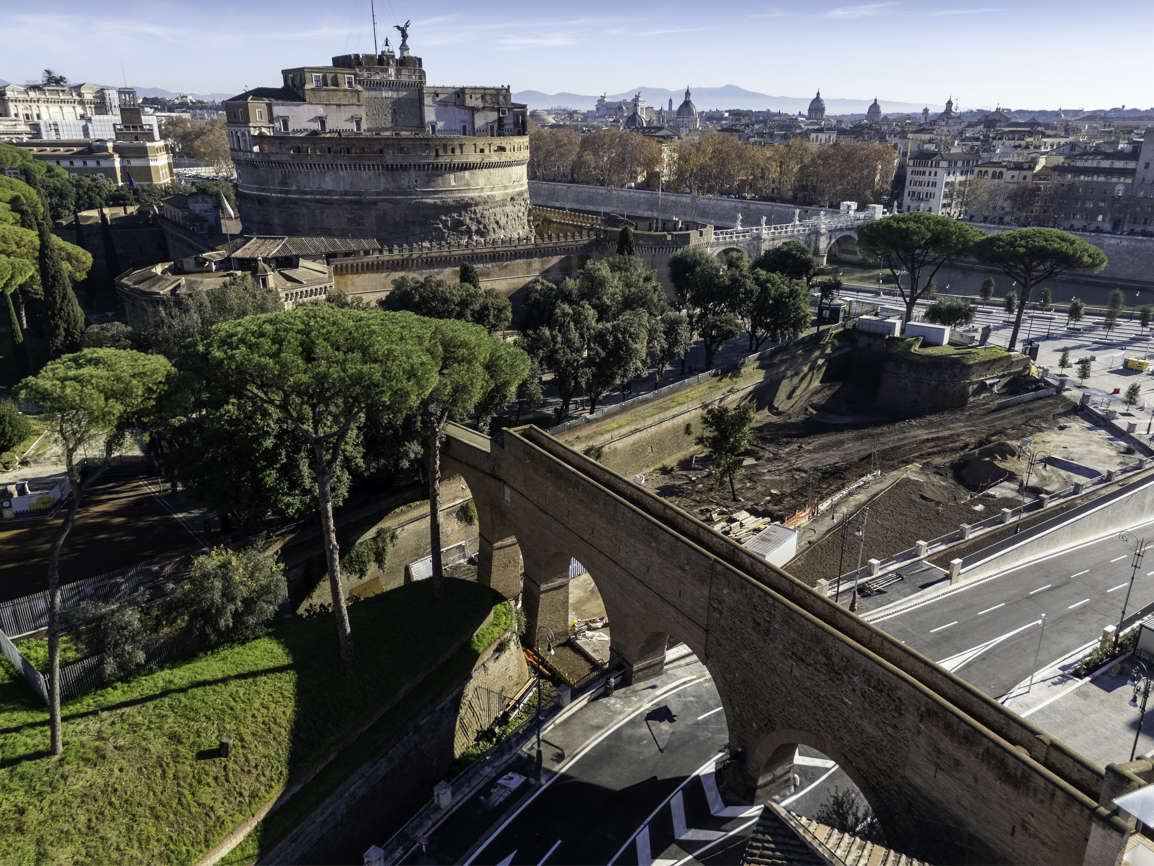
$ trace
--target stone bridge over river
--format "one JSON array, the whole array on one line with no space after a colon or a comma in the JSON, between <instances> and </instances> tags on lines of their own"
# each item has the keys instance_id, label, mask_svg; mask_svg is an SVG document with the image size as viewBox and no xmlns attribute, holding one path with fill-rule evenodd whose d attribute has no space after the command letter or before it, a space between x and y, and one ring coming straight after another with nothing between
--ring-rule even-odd
<instances>
[{"instance_id":1,"label":"stone bridge over river","mask_svg":"<svg viewBox=\"0 0 1154 866\"><path fill-rule=\"evenodd\" d=\"M1149 776L1150 760L1101 769L958 678L665 501L531 427L508 430L493 439L452 424L444 452L445 471L463 475L473 494L480 530L480 580L511 598L522 592L531 635L542 627L567 633L570 558L584 563L599 589L609 615L613 653L634 679L659 672L670 637L684 641L710 670L723 704L732 743L742 750L729 782L765 792L789 773L797 744L812 746L837 761L865 795L894 847L935 863L1114 863L1133 824L1111 801Z\"/></svg>"}]
</instances>

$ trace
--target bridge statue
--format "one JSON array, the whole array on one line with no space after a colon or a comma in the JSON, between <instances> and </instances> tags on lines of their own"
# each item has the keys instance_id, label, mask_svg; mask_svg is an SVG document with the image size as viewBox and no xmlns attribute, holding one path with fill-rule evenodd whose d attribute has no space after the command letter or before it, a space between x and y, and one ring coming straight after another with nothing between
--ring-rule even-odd
<instances>
[{"instance_id":1,"label":"bridge statue","mask_svg":"<svg viewBox=\"0 0 1154 866\"><path fill-rule=\"evenodd\" d=\"M739 230L743 227L742 215L739 211L736 217L736 221L735 228Z\"/></svg>"}]
</instances>

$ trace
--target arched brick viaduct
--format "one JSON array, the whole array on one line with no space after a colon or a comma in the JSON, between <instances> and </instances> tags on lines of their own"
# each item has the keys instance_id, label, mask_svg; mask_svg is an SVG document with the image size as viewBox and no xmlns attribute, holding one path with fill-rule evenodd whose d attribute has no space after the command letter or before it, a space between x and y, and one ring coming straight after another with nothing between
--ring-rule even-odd
<instances>
[{"instance_id":1,"label":"arched brick viaduct","mask_svg":"<svg viewBox=\"0 0 1154 866\"><path fill-rule=\"evenodd\" d=\"M742 749L736 780L766 790L790 770L796 744L812 745L839 763L867 797L894 847L935 863L1103 863L1115 860L1129 825L1102 793L1106 777L1113 795L1138 782L1128 769L1111 766L1110 775L956 677L674 507L532 427L509 430L492 439L451 424L444 452L445 472L459 472L470 486L477 507L480 537L480 580L512 598L522 591L531 634L541 625L563 634L568 628L569 559L575 556L592 574L610 616L612 649L634 679L660 672L669 635L684 641L710 670L724 707L732 743Z\"/></svg>"}]
</instances>

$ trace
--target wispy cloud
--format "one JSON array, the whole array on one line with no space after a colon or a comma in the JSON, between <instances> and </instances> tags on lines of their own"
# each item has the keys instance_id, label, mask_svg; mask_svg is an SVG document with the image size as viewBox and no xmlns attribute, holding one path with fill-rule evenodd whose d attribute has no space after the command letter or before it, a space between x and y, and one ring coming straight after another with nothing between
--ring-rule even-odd
<instances>
[{"instance_id":1,"label":"wispy cloud","mask_svg":"<svg viewBox=\"0 0 1154 866\"><path fill-rule=\"evenodd\" d=\"M649 37L675 34L701 32L710 29L706 27L671 27L669 28L656 29L637 32L635 35L642 37Z\"/></svg>"},{"instance_id":2,"label":"wispy cloud","mask_svg":"<svg viewBox=\"0 0 1154 866\"><path fill-rule=\"evenodd\" d=\"M524 48L557 47L575 44L576 40L573 36L561 34L533 35L514 35L499 37L495 43L501 48Z\"/></svg>"},{"instance_id":3,"label":"wispy cloud","mask_svg":"<svg viewBox=\"0 0 1154 866\"><path fill-rule=\"evenodd\" d=\"M754 19L773 19L778 18L793 17L796 13L786 10L772 7L763 11L750 14L748 17Z\"/></svg>"},{"instance_id":4,"label":"wispy cloud","mask_svg":"<svg viewBox=\"0 0 1154 866\"><path fill-rule=\"evenodd\" d=\"M824 17L838 19L851 19L876 16L887 10L900 4L896 2L874 2L834 8L826 12Z\"/></svg>"},{"instance_id":5,"label":"wispy cloud","mask_svg":"<svg viewBox=\"0 0 1154 866\"><path fill-rule=\"evenodd\" d=\"M1001 9L992 7L982 7L984 8L952 9L939 10L928 13L931 17L944 16L955 16L991 13L1003 11Z\"/></svg>"}]
</instances>

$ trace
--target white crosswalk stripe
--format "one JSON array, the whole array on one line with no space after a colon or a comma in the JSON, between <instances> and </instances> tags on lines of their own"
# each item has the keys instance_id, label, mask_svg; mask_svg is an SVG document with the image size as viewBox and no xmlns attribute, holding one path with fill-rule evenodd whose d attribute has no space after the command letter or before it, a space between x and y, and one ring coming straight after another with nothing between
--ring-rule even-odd
<instances>
[{"instance_id":1,"label":"white crosswalk stripe","mask_svg":"<svg viewBox=\"0 0 1154 866\"><path fill-rule=\"evenodd\" d=\"M710 841L724 835L723 832L687 827L682 794L679 790L673 797L670 803L675 839L682 840Z\"/></svg>"}]
</instances>

